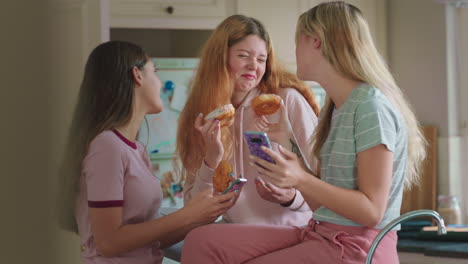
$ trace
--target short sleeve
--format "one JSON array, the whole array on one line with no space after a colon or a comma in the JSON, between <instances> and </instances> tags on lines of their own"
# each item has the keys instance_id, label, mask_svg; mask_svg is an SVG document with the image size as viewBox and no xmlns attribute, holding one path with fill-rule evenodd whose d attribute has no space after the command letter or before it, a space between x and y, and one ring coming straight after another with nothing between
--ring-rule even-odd
<instances>
[{"instance_id":1,"label":"short sleeve","mask_svg":"<svg viewBox=\"0 0 468 264\"><path fill-rule=\"evenodd\" d=\"M122 156L122 150L117 142L108 137L97 137L91 144L88 153L83 162L83 169L87 191L89 207L95 207L99 208L108 207L116 207L123 206L124 172L124 165Z\"/></svg>"},{"instance_id":2,"label":"short sleeve","mask_svg":"<svg viewBox=\"0 0 468 264\"><path fill-rule=\"evenodd\" d=\"M388 150L394 152L397 138L398 126L398 120L392 106L375 98L359 104L356 110L355 117L355 132L356 152L360 152L381 144L385 145Z\"/></svg>"}]
</instances>

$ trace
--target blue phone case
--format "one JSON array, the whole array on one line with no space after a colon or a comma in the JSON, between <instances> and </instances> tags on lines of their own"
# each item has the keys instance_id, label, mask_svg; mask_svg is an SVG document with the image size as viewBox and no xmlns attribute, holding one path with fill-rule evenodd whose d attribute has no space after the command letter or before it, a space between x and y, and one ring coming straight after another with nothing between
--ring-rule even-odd
<instances>
[{"instance_id":1,"label":"blue phone case","mask_svg":"<svg viewBox=\"0 0 468 264\"><path fill-rule=\"evenodd\" d=\"M234 191L239 190L243 187L242 186L246 184L247 180L248 179L242 178L237 178L224 192L223 190L223 194Z\"/></svg>"},{"instance_id":2,"label":"blue phone case","mask_svg":"<svg viewBox=\"0 0 468 264\"><path fill-rule=\"evenodd\" d=\"M245 131L244 133L244 137L251 153L251 154L259 157L269 162L274 163L275 163L273 159L267 154L263 151L261 150L261 146L264 146L271 149L271 145L268 137L266 133L265 132L251 131Z\"/></svg>"}]
</instances>

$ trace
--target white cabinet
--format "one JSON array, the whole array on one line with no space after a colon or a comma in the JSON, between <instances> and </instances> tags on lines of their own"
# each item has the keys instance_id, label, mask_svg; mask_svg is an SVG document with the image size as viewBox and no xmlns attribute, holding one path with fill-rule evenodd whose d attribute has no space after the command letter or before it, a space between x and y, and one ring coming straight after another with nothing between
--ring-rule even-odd
<instances>
[{"instance_id":1,"label":"white cabinet","mask_svg":"<svg viewBox=\"0 0 468 264\"><path fill-rule=\"evenodd\" d=\"M294 72L296 67L295 58L295 33L297 21L299 15L320 3L325 1L321 0L292 0L288 1L280 0L237 0L237 9L238 13L256 18L264 24L271 37L278 59L284 63L288 69ZM368 22L377 47L385 58L387 54L386 39L386 0L347 0L345 1L356 6L361 9Z\"/></svg>"},{"instance_id":2,"label":"white cabinet","mask_svg":"<svg viewBox=\"0 0 468 264\"><path fill-rule=\"evenodd\" d=\"M111 27L116 28L154 28L177 29L214 29L228 14L228 10L231 5L228 0L111 0L110 5Z\"/></svg>"},{"instance_id":3,"label":"white cabinet","mask_svg":"<svg viewBox=\"0 0 468 264\"><path fill-rule=\"evenodd\" d=\"M271 37L278 59L284 63L288 69L295 71L296 66L295 59L295 32L297 20L300 14L306 11L324 0L110 0L110 28L141 28L164 29L213 29L228 16L237 13L257 18L265 25ZM386 0L345 0L361 9L368 22L377 47L385 59L387 55L386 34Z\"/></svg>"}]
</instances>

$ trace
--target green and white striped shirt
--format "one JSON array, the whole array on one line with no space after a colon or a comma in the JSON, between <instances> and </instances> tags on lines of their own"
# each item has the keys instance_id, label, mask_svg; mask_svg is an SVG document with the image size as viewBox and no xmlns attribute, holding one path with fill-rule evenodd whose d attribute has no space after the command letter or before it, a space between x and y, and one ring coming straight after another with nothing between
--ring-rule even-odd
<instances>
[{"instance_id":1,"label":"green and white striped shirt","mask_svg":"<svg viewBox=\"0 0 468 264\"><path fill-rule=\"evenodd\" d=\"M404 120L399 113L381 91L367 84L359 84L351 93L345 102L339 109L335 109L333 113L329 135L321 150L321 179L329 184L348 189L358 190L358 179L356 161L357 153L381 144L385 145L387 149L393 153L393 173L386 211L382 220L376 228L381 229L387 224L400 215L400 211L406 166L408 141L406 127ZM360 225L324 207L320 207L314 213L314 220L329 222L336 224L351 226L360 226ZM393 229L400 229L399 225Z\"/></svg>"}]
</instances>

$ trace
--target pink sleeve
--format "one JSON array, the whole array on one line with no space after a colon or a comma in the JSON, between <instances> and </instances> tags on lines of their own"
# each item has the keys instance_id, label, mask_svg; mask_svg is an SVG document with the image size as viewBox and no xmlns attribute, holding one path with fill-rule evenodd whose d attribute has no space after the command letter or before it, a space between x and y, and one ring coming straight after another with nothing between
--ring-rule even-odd
<instances>
[{"instance_id":1,"label":"pink sleeve","mask_svg":"<svg viewBox=\"0 0 468 264\"><path fill-rule=\"evenodd\" d=\"M110 138L106 137L97 137L91 144L88 153L83 162L83 169L87 191L88 199L88 205L91 207L114 207L123 205L124 171L124 164L121 150L118 144Z\"/></svg>"},{"instance_id":2,"label":"pink sleeve","mask_svg":"<svg viewBox=\"0 0 468 264\"><path fill-rule=\"evenodd\" d=\"M316 172L317 163L312 154L312 148L313 146L311 142L313 134L318 123L318 119L310 105L300 93L297 90L290 88L280 90L286 90L281 95L288 110L288 116L298 145L313 171Z\"/></svg>"},{"instance_id":3,"label":"pink sleeve","mask_svg":"<svg viewBox=\"0 0 468 264\"><path fill-rule=\"evenodd\" d=\"M198 193L204 191L208 189L213 189L212 178L213 180L214 170L210 168L206 165L204 161L203 161L201 166L195 174L190 176L195 179L191 182L186 181L184 188L184 202L188 202Z\"/></svg>"},{"instance_id":4,"label":"pink sleeve","mask_svg":"<svg viewBox=\"0 0 468 264\"><path fill-rule=\"evenodd\" d=\"M305 99L297 90L290 88L281 89L282 93L280 94L284 101L285 105L288 110L288 115L298 146L314 172L316 171L317 162L316 161L312 154L312 148L313 146L311 142L312 136L318 123L318 119L310 105ZM297 192L294 202L288 207L292 210L297 211L311 211L300 192Z\"/></svg>"}]
</instances>

